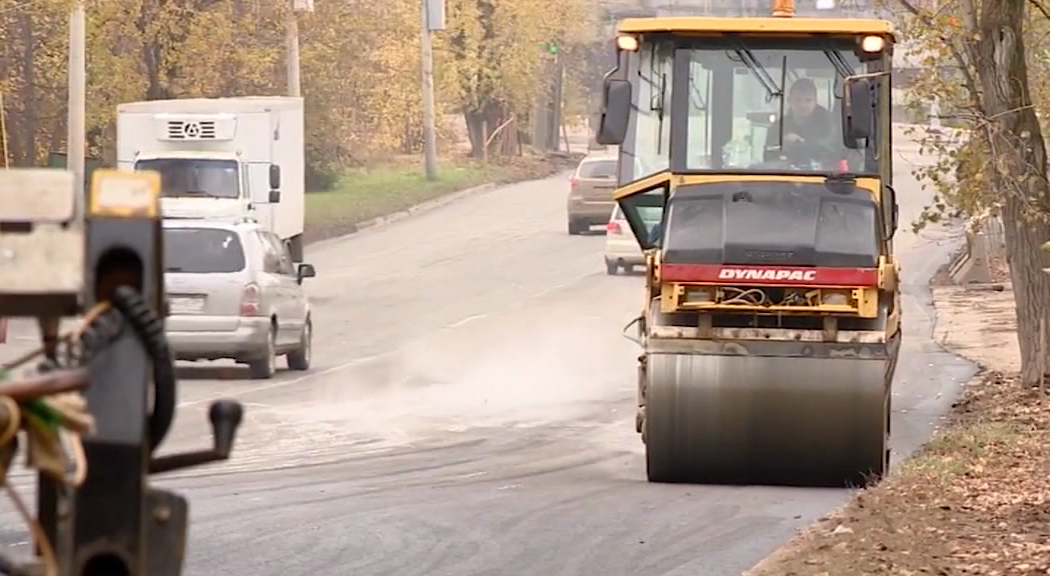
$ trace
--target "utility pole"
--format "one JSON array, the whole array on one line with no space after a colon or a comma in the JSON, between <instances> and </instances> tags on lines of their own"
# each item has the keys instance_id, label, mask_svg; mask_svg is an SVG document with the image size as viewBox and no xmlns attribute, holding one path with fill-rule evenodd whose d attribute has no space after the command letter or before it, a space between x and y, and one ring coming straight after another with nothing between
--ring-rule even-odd
<instances>
[{"instance_id":1,"label":"utility pole","mask_svg":"<svg viewBox=\"0 0 1050 576\"><path fill-rule=\"evenodd\" d=\"M544 89L538 97L534 139L534 145L539 149L556 151L560 149L561 129L561 115L562 81L563 72L560 55L560 43L556 41L549 41L545 47L544 63L545 73Z\"/></svg>"},{"instance_id":2,"label":"utility pole","mask_svg":"<svg viewBox=\"0 0 1050 576\"><path fill-rule=\"evenodd\" d=\"M86 127L86 30L84 2L80 0L74 6L69 17L68 89L67 152L67 169L73 172L77 204L81 208L86 207L85 184Z\"/></svg>"},{"instance_id":3,"label":"utility pole","mask_svg":"<svg viewBox=\"0 0 1050 576\"><path fill-rule=\"evenodd\" d=\"M553 137L551 140L551 150L557 151L561 148L563 117L563 96L564 66L562 57L560 51L554 54L554 64L555 74L552 101L551 130ZM568 142L565 141L567 152L571 152Z\"/></svg>"},{"instance_id":4,"label":"utility pole","mask_svg":"<svg viewBox=\"0 0 1050 576\"><path fill-rule=\"evenodd\" d=\"M300 62L300 45L299 41L298 12L313 12L313 0L292 0L292 9L288 12L286 20L286 62L287 90L288 96L301 97Z\"/></svg>"},{"instance_id":5,"label":"utility pole","mask_svg":"<svg viewBox=\"0 0 1050 576\"><path fill-rule=\"evenodd\" d=\"M436 142L436 128L433 68L432 31L444 29L444 0L421 0L421 58L423 105L423 123L425 176L428 181L435 181L438 177Z\"/></svg>"}]
</instances>

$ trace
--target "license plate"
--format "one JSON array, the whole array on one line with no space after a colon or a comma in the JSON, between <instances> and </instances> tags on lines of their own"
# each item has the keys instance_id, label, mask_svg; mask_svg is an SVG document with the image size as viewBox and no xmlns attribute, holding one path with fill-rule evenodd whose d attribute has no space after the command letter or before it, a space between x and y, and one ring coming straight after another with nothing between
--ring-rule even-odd
<instances>
[{"instance_id":1,"label":"license plate","mask_svg":"<svg viewBox=\"0 0 1050 576\"><path fill-rule=\"evenodd\" d=\"M170 312L174 315L191 314L198 314L204 311L205 299L202 297L169 297Z\"/></svg>"}]
</instances>

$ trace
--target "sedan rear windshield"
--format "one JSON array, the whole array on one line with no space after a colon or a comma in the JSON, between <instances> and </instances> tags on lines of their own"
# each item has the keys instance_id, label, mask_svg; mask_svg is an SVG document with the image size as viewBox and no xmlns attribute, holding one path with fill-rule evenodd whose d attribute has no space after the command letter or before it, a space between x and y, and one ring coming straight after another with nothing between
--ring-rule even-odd
<instances>
[{"instance_id":1,"label":"sedan rear windshield","mask_svg":"<svg viewBox=\"0 0 1050 576\"><path fill-rule=\"evenodd\" d=\"M225 230L204 228L168 228L164 233L165 270L169 272L190 273L229 273L241 271L245 266L245 253L237 233Z\"/></svg>"},{"instance_id":2,"label":"sedan rear windshield","mask_svg":"<svg viewBox=\"0 0 1050 576\"><path fill-rule=\"evenodd\" d=\"M587 179L611 179L616 177L617 160L602 160L600 161L585 161L580 166L579 177Z\"/></svg>"}]
</instances>

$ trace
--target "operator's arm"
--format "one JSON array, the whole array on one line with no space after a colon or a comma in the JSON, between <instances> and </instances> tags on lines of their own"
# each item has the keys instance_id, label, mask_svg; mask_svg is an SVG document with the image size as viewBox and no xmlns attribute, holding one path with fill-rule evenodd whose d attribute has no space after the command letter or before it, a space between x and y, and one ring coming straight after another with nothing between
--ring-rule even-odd
<instances>
[{"instance_id":1,"label":"operator's arm","mask_svg":"<svg viewBox=\"0 0 1050 576\"><path fill-rule=\"evenodd\" d=\"M813 121L815 125L810 135L807 136L806 140L814 144L818 144L833 150L832 142L835 131L830 112L823 108L819 108L814 116Z\"/></svg>"}]
</instances>

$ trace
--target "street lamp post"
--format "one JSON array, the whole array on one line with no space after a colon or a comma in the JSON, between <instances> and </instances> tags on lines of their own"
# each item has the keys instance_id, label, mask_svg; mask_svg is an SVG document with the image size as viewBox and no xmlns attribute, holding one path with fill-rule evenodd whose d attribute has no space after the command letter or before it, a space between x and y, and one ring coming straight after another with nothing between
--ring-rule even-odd
<instances>
[{"instance_id":1,"label":"street lamp post","mask_svg":"<svg viewBox=\"0 0 1050 576\"><path fill-rule=\"evenodd\" d=\"M444 0L421 0L421 58L423 114L424 158L425 176L428 181L436 180L438 176L436 142L436 119L433 68L432 32L445 29L445 9Z\"/></svg>"},{"instance_id":2,"label":"street lamp post","mask_svg":"<svg viewBox=\"0 0 1050 576\"><path fill-rule=\"evenodd\" d=\"M69 17L68 91L67 150L67 169L73 172L76 197L80 209L86 206L85 187L86 125L86 39L85 8L82 0L74 5Z\"/></svg>"},{"instance_id":3,"label":"street lamp post","mask_svg":"<svg viewBox=\"0 0 1050 576\"><path fill-rule=\"evenodd\" d=\"M301 97L300 56L300 49L298 23L298 16L299 12L309 13L314 11L314 0L292 0L292 8L287 15L286 24L286 70L288 95L294 97Z\"/></svg>"}]
</instances>

